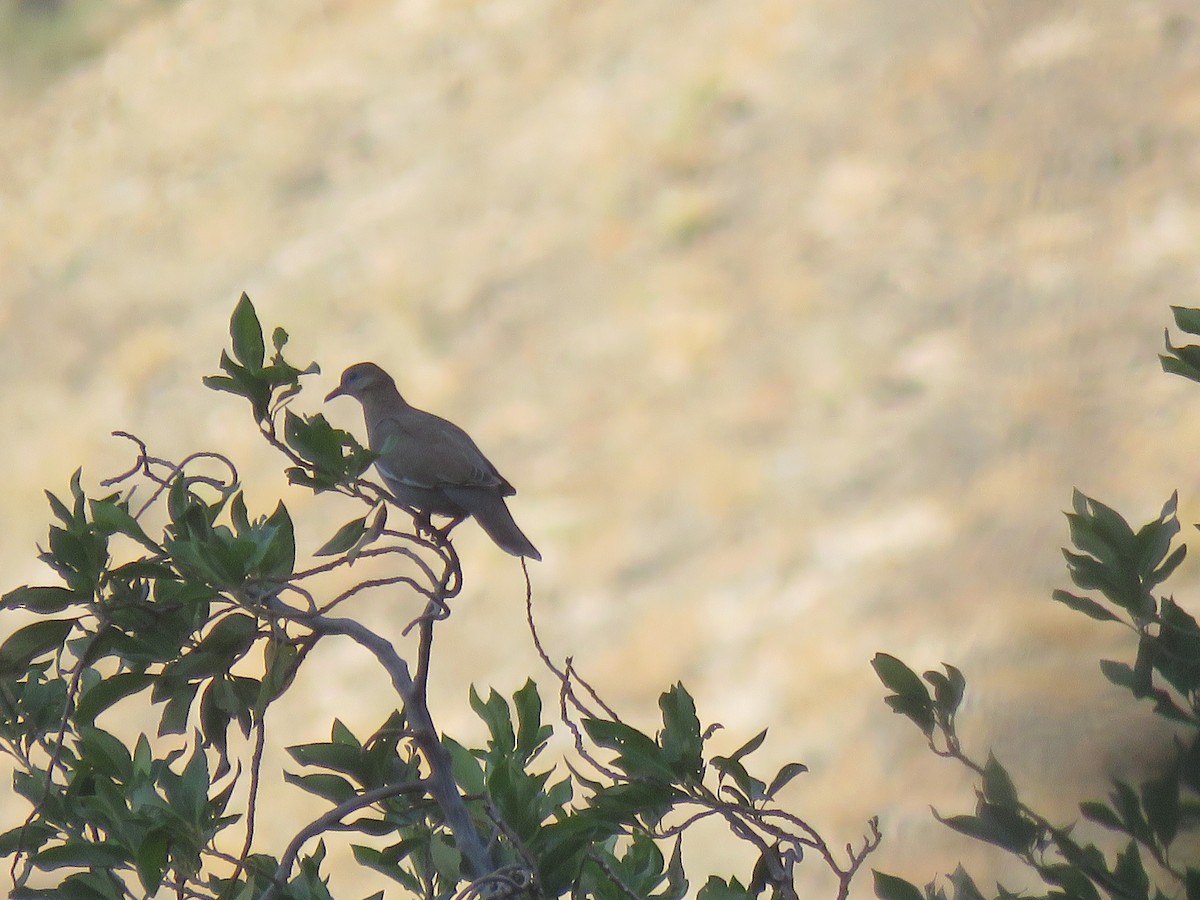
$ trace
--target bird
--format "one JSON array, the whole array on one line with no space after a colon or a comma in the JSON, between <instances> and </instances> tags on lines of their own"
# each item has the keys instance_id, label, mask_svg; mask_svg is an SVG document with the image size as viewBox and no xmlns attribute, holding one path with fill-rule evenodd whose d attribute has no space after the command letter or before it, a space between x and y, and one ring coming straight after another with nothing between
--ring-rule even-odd
<instances>
[{"instance_id":1,"label":"bird","mask_svg":"<svg viewBox=\"0 0 1200 900\"><path fill-rule=\"evenodd\" d=\"M344 369L338 386L325 397L326 402L343 395L354 398L362 404L370 449L379 455L373 465L398 504L414 509L428 520L431 514L448 516L453 520L439 532L443 535L470 515L499 547L514 556L541 561L541 554L517 525L504 499L517 493L464 430L448 420L410 405L401 395L392 376L372 362L361 362Z\"/></svg>"}]
</instances>

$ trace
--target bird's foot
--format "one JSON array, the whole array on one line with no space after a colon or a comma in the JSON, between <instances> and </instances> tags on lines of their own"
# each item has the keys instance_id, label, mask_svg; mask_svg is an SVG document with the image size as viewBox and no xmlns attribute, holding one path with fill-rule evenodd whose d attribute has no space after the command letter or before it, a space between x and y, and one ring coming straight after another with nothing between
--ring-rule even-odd
<instances>
[{"instance_id":1,"label":"bird's foot","mask_svg":"<svg viewBox=\"0 0 1200 900\"><path fill-rule=\"evenodd\" d=\"M452 529L462 522L466 516L458 516L453 518L446 524L440 528L435 528L433 534L435 534L439 541L444 543L448 541Z\"/></svg>"},{"instance_id":2,"label":"bird's foot","mask_svg":"<svg viewBox=\"0 0 1200 900\"><path fill-rule=\"evenodd\" d=\"M446 524L440 527L434 525L432 521L432 513L412 511L414 525L418 535L425 537L438 544L444 544L448 542L451 530L464 520L465 516L452 517Z\"/></svg>"},{"instance_id":3,"label":"bird's foot","mask_svg":"<svg viewBox=\"0 0 1200 900\"><path fill-rule=\"evenodd\" d=\"M437 530L432 522L431 513L419 511L409 509L413 519L415 530L418 536L432 537L437 534Z\"/></svg>"}]
</instances>

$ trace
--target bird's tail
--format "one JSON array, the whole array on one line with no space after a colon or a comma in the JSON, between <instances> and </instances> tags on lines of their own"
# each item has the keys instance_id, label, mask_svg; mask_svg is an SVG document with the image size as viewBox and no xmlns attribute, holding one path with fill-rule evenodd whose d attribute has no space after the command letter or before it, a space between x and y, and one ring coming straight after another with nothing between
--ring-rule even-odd
<instances>
[{"instance_id":1,"label":"bird's tail","mask_svg":"<svg viewBox=\"0 0 1200 900\"><path fill-rule=\"evenodd\" d=\"M453 501L471 514L487 534L500 548L517 557L526 557L540 561L542 556L517 525L502 496L494 491L467 487L442 486L442 490Z\"/></svg>"}]
</instances>

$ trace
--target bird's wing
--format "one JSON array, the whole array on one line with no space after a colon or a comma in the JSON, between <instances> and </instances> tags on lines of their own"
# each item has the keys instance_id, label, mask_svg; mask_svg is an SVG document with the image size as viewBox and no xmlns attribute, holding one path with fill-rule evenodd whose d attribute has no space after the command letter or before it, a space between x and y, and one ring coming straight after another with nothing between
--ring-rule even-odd
<instances>
[{"instance_id":1,"label":"bird's wing","mask_svg":"<svg viewBox=\"0 0 1200 900\"><path fill-rule=\"evenodd\" d=\"M410 407L401 414L383 418L378 422L371 437L373 448L382 455L376 464L390 477L407 484L428 488L450 485L499 488L503 495L513 492L511 487L463 430L446 419Z\"/></svg>"}]
</instances>

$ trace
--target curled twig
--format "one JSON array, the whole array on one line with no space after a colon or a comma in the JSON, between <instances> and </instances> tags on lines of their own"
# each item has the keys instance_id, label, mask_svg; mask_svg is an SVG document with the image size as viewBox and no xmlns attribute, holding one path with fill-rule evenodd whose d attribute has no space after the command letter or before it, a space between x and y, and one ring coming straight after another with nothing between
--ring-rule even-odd
<instances>
[{"instance_id":1,"label":"curled twig","mask_svg":"<svg viewBox=\"0 0 1200 900\"><path fill-rule=\"evenodd\" d=\"M150 496L133 515L138 520L171 484L190 464L198 460L209 459L217 461L229 471L226 479L206 476L192 476L192 480L212 487L221 492L231 489L239 480L238 472L233 462L227 457L219 453L204 451L189 454L177 463L148 455L147 444L135 435L122 431L113 431L113 436L124 438L133 442L138 448L138 454L133 467L121 474L101 481L101 485L108 487L121 483L139 473L157 486ZM153 471L155 466L168 469L166 475L158 475Z\"/></svg>"}]
</instances>

